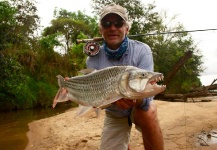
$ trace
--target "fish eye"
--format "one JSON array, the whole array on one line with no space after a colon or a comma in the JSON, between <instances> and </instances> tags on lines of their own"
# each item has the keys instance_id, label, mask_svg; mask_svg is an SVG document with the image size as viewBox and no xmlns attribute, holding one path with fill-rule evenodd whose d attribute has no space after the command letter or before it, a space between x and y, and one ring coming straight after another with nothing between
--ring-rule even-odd
<instances>
[{"instance_id":1,"label":"fish eye","mask_svg":"<svg viewBox=\"0 0 217 150\"><path fill-rule=\"evenodd\" d=\"M146 77L146 73L141 73L142 78L143 77Z\"/></svg>"}]
</instances>

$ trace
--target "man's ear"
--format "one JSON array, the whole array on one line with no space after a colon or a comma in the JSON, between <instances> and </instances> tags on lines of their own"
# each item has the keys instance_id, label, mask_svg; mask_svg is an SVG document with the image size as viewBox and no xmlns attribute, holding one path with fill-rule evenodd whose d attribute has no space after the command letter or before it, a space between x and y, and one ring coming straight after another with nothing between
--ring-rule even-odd
<instances>
[{"instance_id":1,"label":"man's ear","mask_svg":"<svg viewBox=\"0 0 217 150\"><path fill-rule=\"evenodd\" d=\"M129 32L129 27L127 27L126 30L126 36Z\"/></svg>"}]
</instances>

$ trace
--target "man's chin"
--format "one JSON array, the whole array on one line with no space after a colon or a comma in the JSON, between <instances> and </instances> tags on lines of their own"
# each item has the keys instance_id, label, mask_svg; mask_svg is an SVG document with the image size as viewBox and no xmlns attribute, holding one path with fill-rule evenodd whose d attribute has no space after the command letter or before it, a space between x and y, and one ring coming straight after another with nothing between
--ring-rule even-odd
<instances>
[{"instance_id":1,"label":"man's chin","mask_svg":"<svg viewBox=\"0 0 217 150\"><path fill-rule=\"evenodd\" d=\"M120 42L119 40L115 39L109 39L109 41L108 39L106 43L111 46L119 46L117 48L120 46L122 41Z\"/></svg>"}]
</instances>

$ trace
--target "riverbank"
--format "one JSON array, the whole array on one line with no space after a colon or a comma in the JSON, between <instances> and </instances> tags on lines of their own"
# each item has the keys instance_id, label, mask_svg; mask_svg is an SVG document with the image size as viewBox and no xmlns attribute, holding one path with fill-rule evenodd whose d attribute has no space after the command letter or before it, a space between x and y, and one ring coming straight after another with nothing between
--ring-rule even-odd
<instances>
[{"instance_id":1,"label":"riverbank","mask_svg":"<svg viewBox=\"0 0 217 150\"><path fill-rule=\"evenodd\" d=\"M175 150L184 149L195 149L206 150L217 149L217 144L210 144L210 140L215 142L216 138L212 137L207 140L207 136L201 137L201 134L206 135L210 132L217 134L217 118L216 120L217 112L217 101L189 103L175 102L156 101L158 108L158 116L162 130L164 138L165 146L165 150L171 149ZM64 149L76 150L80 149L85 150L97 150L100 142L101 131L103 125L104 111L101 111L100 117L96 118L94 112L91 112L84 116L78 118L74 118L77 109L72 109L64 113L48 118L35 121L28 124L29 128L29 132L27 134L29 142L26 148L27 150L60 149ZM140 150L144 149L142 145L142 140L141 135L133 126L131 136L131 140L130 145L133 150Z\"/></svg>"}]
</instances>

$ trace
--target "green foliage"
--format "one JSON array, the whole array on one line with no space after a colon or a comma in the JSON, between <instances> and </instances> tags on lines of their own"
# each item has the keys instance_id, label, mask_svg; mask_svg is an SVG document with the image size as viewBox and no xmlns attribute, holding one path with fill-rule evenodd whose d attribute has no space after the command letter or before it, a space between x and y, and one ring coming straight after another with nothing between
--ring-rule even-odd
<instances>
[{"instance_id":1,"label":"green foliage","mask_svg":"<svg viewBox=\"0 0 217 150\"><path fill-rule=\"evenodd\" d=\"M25 108L31 107L33 102L36 100L35 98L28 87L28 79L29 79L27 75L25 75L23 66L22 66L17 62L17 58L15 55L9 54L4 54L2 51L0 54L0 63L1 61L0 70L1 74L0 75L1 84L0 85L0 110L3 109Z\"/></svg>"},{"instance_id":2,"label":"green foliage","mask_svg":"<svg viewBox=\"0 0 217 150\"><path fill-rule=\"evenodd\" d=\"M58 37L58 33L49 35L46 36L41 38L39 42L40 42L41 48L41 50L44 50L48 52L49 51L54 51L54 47L57 46L61 46L61 44L57 39L56 37Z\"/></svg>"},{"instance_id":3,"label":"green foliage","mask_svg":"<svg viewBox=\"0 0 217 150\"><path fill-rule=\"evenodd\" d=\"M73 63L74 64L77 71L81 71L79 70L86 68L86 57L88 57L84 54L83 50L84 44L80 44L78 45L74 45L70 51L70 57L71 55L70 59Z\"/></svg>"},{"instance_id":4,"label":"green foliage","mask_svg":"<svg viewBox=\"0 0 217 150\"><path fill-rule=\"evenodd\" d=\"M37 13L37 9L35 5L35 0L9 0L10 4L17 9L17 12L15 16L16 22L16 32L18 32L24 34L19 36L21 36L25 39L32 38L29 36L33 36L34 32L37 30L39 23L39 16L35 13Z\"/></svg>"},{"instance_id":5,"label":"green foliage","mask_svg":"<svg viewBox=\"0 0 217 150\"><path fill-rule=\"evenodd\" d=\"M58 90L58 88L48 82L46 82L38 81L36 87L37 85L37 96L38 94L37 101L38 99L37 103L38 105L36 106L45 107L51 107L52 103L52 101L54 98L54 96Z\"/></svg>"},{"instance_id":6,"label":"green foliage","mask_svg":"<svg viewBox=\"0 0 217 150\"><path fill-rule=\"evenodd\" d=\"M0 28L0 50L12 49L16 49L18 50L24 48L24 49L29 48L31 48L34 43L34 33L38 27L39 19L39 18L36 14L37 9L34 5L34 1L22 0L16 1L18 0L9 0L7 1L1 1L0 4L0 11L1 9L0 18L0 23L1 21Z\"/></svg>"},{"instance_id":7,"label":"green foliage","mask_svg":"<svg viewBox=\"0 0 217 150\"><path fill-rule=\"evenodd\" d=\"M76 12L68 12L67 10L61 9L59 10L55 9L54 14L55 20L54 18L51 22L51 26L44 29L43 33L43 37L41 41L43 44L45 49L53 49L54 51L54 48L59 49L56 51L62 51L63 48L64 50L64 54L68 55L63 57L67 57L69 61L69 65L75 66L70 70L76 71L80 70L84 68L85 68L85 64L86 56L83 52L83 44L75 44L77 39L84 38L90 38L99 34L98 31L98 25L96 22L96 18L93 18L87 15L86 15L80 11ZM66 42L61 42L64 41ZM57 47L60 46L62 47Z\"/></svg>"},{"instance_id":8,"label":"green foliage","mask_svg":"<svg viewBox=\"0 0 217 150\"><path fill-rule=\"evenodd\" d=\"M16 13L16 9L10 6L9 2L5 1L0 1L0 33L0 50L3 50L11 47L14 40L15 42L16 40L16 35L14 38L13 30L14 25L15 27L16 21L14 17Z\"/></svg>"},{"instance_id":9,"label":"green foliage","mask_svg":"<svg viewBox=\"0 0 217 150\"><path fill-rule=\"evenodd\" d=\"M1 21L0 28L0 50L5 50L0 52L0 63L1 61L0 70L1 71L0 78L1 82L0 87L0 110L17 109L30 108L34 107L38 105L43 106L48 106L48 102L51 106L54 95L54 89L57 89L57 81L55 77L58 73L68 74L69 71L65 71L66 67L64 66L71 66L62 56L54 52L53 47L59 44L52 36L45 37L39 42L35 39L33 34L36 30L38 26L38 17L35 13L37 9L34 5L34 1L22 0L19 1L13 0L6 1L0 2L0 8L1 12L0 17ZM41 82L46 84L42 86ZM74 72L69 74L74 75ZM70 67L70 71L71 69L74 67Z\"/></svg>"},{"instance_id":10,"label":"green foliage","mask_svg":"<svg viewBox=\"0 0 217 150\"><path fill-rule=\"evenodd\" d=\"M51 21L51 26L44 29L43 34L43 36L54 35L56 35L56 39L59 39L60 43L63 41L62 43L64 50L66 54L69 52L71 46L73 46L73 43L76 43L76 41L79 35L84 34L91 37L96 33L97 28L96 21L95 19L84 14L80 11L71 13L63 9L58 10L60 11L56 10L54 12L54 17L56 18Z\"/></svg>"},{"instance_id":11,"label":"green foliage","mask_svg":"<svg viewBox=\"0 0 217 150\"><path fill-rule=\"evenodd\" d=\"M0 87L0 110L17 109L30 108L38 106L43 107L51 107L52 102L55 95L58 89L57 84L57 80L56 75L60 74L64 76L74 76L76 73L74 66L70 65L70 60L68 56L62 56L54 52L49 55L45 52L38 52L37 51L38 55L32 51L20 51L16 53L10 54L10 52L0 53L0 63L1 61L0 70L1 71L0 78L1 82Z\"/></svg>"}]
</instances>

